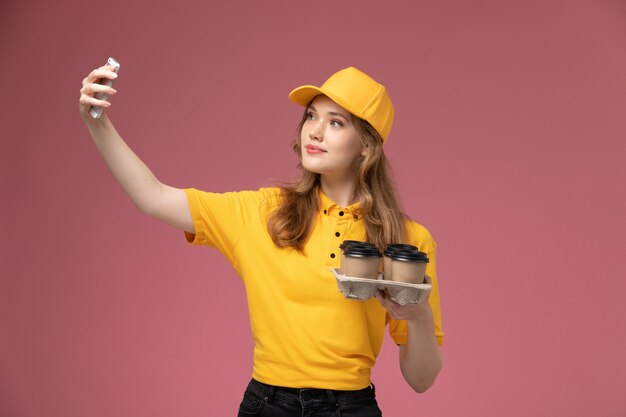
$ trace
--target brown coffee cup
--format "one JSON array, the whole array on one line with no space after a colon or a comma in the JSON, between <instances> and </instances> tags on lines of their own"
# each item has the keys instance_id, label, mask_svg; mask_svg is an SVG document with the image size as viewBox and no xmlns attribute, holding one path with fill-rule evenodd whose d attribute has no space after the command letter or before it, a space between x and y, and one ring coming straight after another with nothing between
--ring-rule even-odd
<instances>
[{"instance_id":1,"label":"brown coffee cup","mask_svg":"<svg viewBox=\"0 0 626 417\"><path fill-rule=\"evenodd\" d=\"M377 279L378 275L378 268L380 263L381 255L376 247L360 245L352 245L345 249L342 254L341 269L342 273L347 276L372 279Z\"/></svg>"},{"instance_id":2,"label":"brown coffee cup","mask_svg":"<svg viewBox=\"0 0 626 417\"><path fill-rule=\"evenodd\" d=\"M387 245L383 254L383 262L384 278L390 280L392 275L392 257L395 252L400 251L411 251L418 252L418 247L409 244L395 243L391 243Z\"/></svg>"},{"instance_id":3,"label":"brown coffee cup","mask_svg":"<svg viewBox=\"0 0 626 417\"><path fill-rule=\"evenodd\" d=\"M425 253L417 251L398 250L391 255L391 275L388 279L394 281L415 284L420 284L424 282L425 272L427 264L429 261Z\"/></svg>"}]
</instances>

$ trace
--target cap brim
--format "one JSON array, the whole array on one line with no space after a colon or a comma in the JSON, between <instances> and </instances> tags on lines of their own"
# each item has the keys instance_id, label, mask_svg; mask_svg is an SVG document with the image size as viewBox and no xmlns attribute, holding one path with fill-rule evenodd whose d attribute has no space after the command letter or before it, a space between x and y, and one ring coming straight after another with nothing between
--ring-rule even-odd
<instances>
[{"instance_id":1,"label":"cap brim","mask_svg":"<svg viewBox=\"0 0 626 417\"><path fill-rule=\"evenodd\" d=\"M352 114L360 118L365 119L364 115L356 109L351 108L350 104L346 102L341 98L318 87L310 85L304 85L296 88L289 93L289 99L295 103L305 107L309 105L314 98L319 95L324 95L328 97L343 108Z\"/></svg>"},{"instance_id":2,"label":"cap brim","mask_svg":"<svg viewBox=\"0 0 626 417\"><path fill-rule=\"evenodd\" d=\"M305 85L296 88L289 93L289 99L293 102L302 106L306 106L312 101L315 96L322 94L327 94L318 87L310 85Z\"/></svg>"}]
</instances>

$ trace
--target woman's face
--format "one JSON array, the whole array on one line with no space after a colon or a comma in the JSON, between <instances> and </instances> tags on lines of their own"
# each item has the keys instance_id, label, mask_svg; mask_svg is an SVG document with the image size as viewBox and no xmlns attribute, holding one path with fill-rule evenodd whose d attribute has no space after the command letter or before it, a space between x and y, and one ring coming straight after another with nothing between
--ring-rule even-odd
<instances>
[{"instance_id":1,"label":"woman's face","mask_svg":"<svg viewBox=\"0 0 626 417\"><path fill-rule=\"evenodd\" d=\"M320 95L314 99L307 110L307 117L303 125L301 133L301 142L302 164L304 168L312 172L331 177L342 178L356 175L359 167L359 162L366 151L358 132L352 122L352 115L343 108L324 95Z\"/></svg>"}]
</instances>

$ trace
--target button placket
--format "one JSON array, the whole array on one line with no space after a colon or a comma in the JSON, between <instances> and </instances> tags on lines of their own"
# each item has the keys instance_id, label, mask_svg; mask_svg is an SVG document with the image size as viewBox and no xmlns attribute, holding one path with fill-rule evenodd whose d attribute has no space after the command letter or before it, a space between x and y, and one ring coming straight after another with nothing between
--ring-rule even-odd
<instances>
[{"instance_id":1,"label":"button placket","mask_svg":"<svg viewBox=\"0 0 626 417\"><path fill-rule=\"evenodd\" d=\"M331 258L338 260L341 250L339 247L341 243L345 240L344 237L349 221L349 217L346 210L339 210L336 214L335 230L331 239L333 242L333 249L331 252Z\"/></svg>"}]
</instances>

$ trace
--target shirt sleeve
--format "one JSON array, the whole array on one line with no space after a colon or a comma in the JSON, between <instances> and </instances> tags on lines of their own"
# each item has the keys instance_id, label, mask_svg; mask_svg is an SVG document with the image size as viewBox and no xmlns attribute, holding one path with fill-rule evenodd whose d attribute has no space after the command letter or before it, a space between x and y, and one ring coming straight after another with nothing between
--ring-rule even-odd
<instances>
[{"instance_id":1,"label":"shirt sleeve","mask_svg":"<svg viewBox=\"0 0 626 417\"><path fill-rule=\"evenodd\" d=\"M436 250L436 243L428 231L420 225L415 225L422 229L412 233L422 238L416 241L410 242L418 247L420 251L426 252L429 259L429 262L426 268L426 274L432 279L432 288L428 300L432 309L435 335L438 345L443 345L444 336L442 324L439 288L436 270L436 261L437 257ZM389 329L390 334L395 343L399 345L408 343L408 333L407 322L404 320L395 320L388 317Z\"/></svg>"},{"instance_id":2,"label":"shirt sleeve","mask_svg":"<svg viewBox=\"0 0 626 417\"><path fill-rule=\"evenodd\" d=\"M186 239L192 245L206 245L219 249L230 262L234 264L234 248L245 232L247 226L254 216L258 216L260 203L263 199L262 191L247 191L223 193L211 193L191 188L185 190L188 201L195 232L194 234L185 232Z\"/></svg>"}]
</instances>

